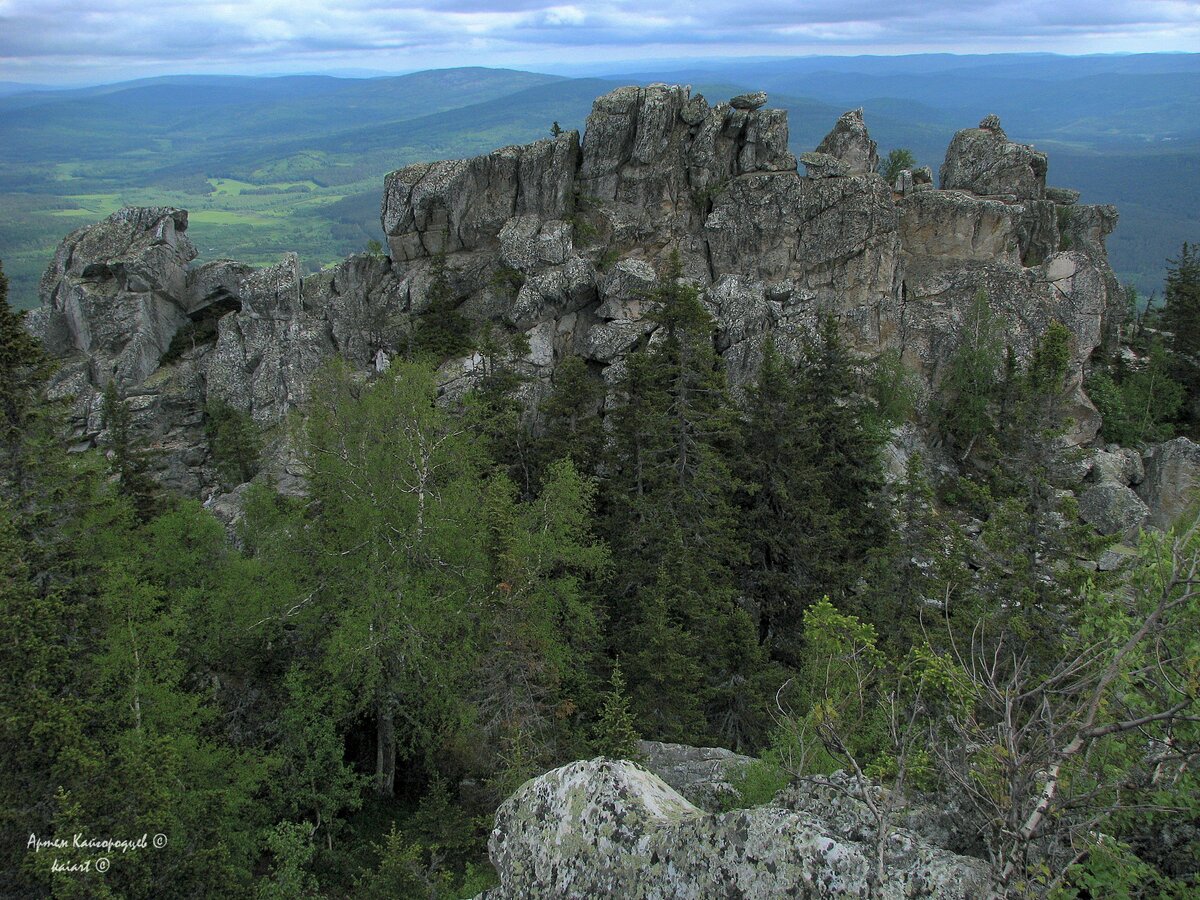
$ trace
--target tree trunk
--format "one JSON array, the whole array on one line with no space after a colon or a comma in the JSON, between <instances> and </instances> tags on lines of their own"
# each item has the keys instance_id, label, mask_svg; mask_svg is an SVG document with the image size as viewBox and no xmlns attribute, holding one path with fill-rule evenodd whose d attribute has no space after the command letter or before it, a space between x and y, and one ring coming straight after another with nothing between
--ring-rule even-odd
<instances>
[{"instance_id":1,"label":"tree trunk","mask_svg":"<svg viewBox=\"0 0 1200 900\"><path fill-rule=\"evenodd\" d=\"M377 704L377 735L376 774L376 795L383 797L393 797L395 792L396 748L394 715L390 701L381 699Z\"/></svg>"}]
</instances>

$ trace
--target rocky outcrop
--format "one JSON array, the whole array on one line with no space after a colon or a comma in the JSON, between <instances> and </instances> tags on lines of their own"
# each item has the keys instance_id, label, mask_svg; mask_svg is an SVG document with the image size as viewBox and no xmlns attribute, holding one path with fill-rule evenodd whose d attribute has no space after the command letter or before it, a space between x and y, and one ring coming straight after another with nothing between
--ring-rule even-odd
<instances>
[{"instance_id":1,"label":"rocky outcrop","mask_svg":"<svg viewBox=\"0 0 1200 900\"><path fill-rule=\"evenodd\" d=\"M1134 540L1142 526L1149 520L1150 512L1146 505L1133 490L1122 484L1107 482L1088 487L1078 498L1080 519L1092 525L1101 535L1120 535L1126 540Z\"/></svg>"},{"instance_id":2,"label":"rocky outcrop","mask_svg":"<svg viewBox=\"0 0 1200 900\"><path fill-rule=\"evenodd\" d=\"M867 357L892 348L923 378L922 399L934 391L976 294L983 290L1019 356L1026 356L1050 322L1060 320L1071 330L1073 393L1068 405L1077 444L1093 439L1099 419L1082 389L1082 369L1123 301L1103 248L1116 211L1080 205L1063 191L1045 193L1046 156L1009 140L992 118L954 137L942 170L942 191L916 171L896 191L875 172L878 156L859 109L844 114L798 172L785 114L757 93L714 104L682 85L620 88L596 100L582 139L574 132L470 159L416 164L387 176L381 213L391 258L356 256L326 272L305 276L294 256L262 271L224 260L192 268L185 211L127 210L65 239L42 283L43 308L30 323L63 362L53 391L75 399L75 433L82 448L98 437L98 394L110 378L138 405L138 425L160 450L160 475L186 491L204 495L216 485L203 434L204 410L213 401L235 406L269 429L304 402L322 359L339 352L364 368L381 366L404 347L407 322L427 309L438 266L465 316L526 334L531 348L524 370L544 383L564 356L580 354L609 387L617 382L624 356L654 332L643 300L674 251L718 323L717 344L735 389L754 375L766 336L789 354L823 314L836 315L852 348ZM450 392L468 387L480 367L469 359L448 363L442 375ZM282 436L269 442L269 473L297 474Z\"/></svg>"},{"instance_id":3,"label":"rocky outcrop","mask_svg":"<svg viewBox=\"0 0 1200 900\"><path fill-rule=\"evenodd\" d=\"M1009 141L997 117L989 114L977 128L960 130L953 138L940 173L940 185L943 190L964 190L977 195L1010 196L1018 200L1040 200L1045 198L1047 157L1031 147Z\"/></svg>"},{"instance_id":4,"label":"rocky outcrop","mask_svg":"<svg viewBox=\"0 0 1200 900\"><path fill-rule=\"evenodd\" d=\"M874 859L871 844L843 836L815 811L798 812L776 807L762 807L714 815L703 812L654 775L634 763L602 759L572 763L526 783L499 808L489 844L490 858L500 877L500 886L484 894L487 900L612 897L671 900L725 896L748 898L866 898ZM875 896L882 898L969 898L985 896L985 867L981 862L933 847L911 832L897 830L889 841L886 859L887 881Z\"/></svg>"},{"instance_id":5,"label":"rocky outcrop","mask_svg":"<svg viewBox=\"0 0 1200 900\"><path fill-rule=\"evenodd\" d=\"M701 747L653 741L640 741L638 747L641 764L697 807L710 812L717 812L735 803L739 795L732 783L754 759L723 748Z\"/></svg>"},{"instance_id":6,"label":"rocky outcrop","mask_svg":"<svg viewBox=\"0 0 1200 900\"><path fill-rule=\"evenodd\" d=\"M827 154L839 160L847 166L847 174L857 174L862 175L875 173L879 165L879 160L876 143L870 138L864 121L862 107L843 114L830 132L816 148L816 152Z\"/></svg>"},{"instance_id":7,"label":"rocky outcrop","mask_svg":"<svg viewBox=\"0 0 1200 900\"><path fill-rule=\"evenodd\" d=\"M1200 500L1197 493L1200 488L1200 446L1188 439L1181 437L1149 448L1144 460L1145 477L1137 487L1137 493L1149 508L1149 523L1158 528L1165 529L1170 527L1186 514L1195 510Z\"/></svg>"}]
</instances>

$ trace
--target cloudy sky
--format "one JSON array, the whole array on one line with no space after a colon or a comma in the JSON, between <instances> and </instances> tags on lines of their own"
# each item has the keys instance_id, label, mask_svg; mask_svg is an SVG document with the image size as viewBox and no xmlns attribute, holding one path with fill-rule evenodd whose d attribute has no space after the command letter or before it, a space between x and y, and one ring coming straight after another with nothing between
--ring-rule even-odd
<instances>
[{"instance_id":1,"label":"cloudy sky","mask_svg":"<svg viewBox=\"0 0 1200 900\"><path fill-rule=\"evenodd\" d=\"M265 73L370 70L399 72L459 65L509 66L553 71L556 66L668 57L877 53L1041 51L1080 53L1200 50L1200 0L809 0L758 0L745 9L732 0L582 0L572 4L537 0L451 0L443 3L372 0L173 0L0 0L0 80L52 83L111 81L147 75L198 72Z\"/></svg>"}]
</instances>

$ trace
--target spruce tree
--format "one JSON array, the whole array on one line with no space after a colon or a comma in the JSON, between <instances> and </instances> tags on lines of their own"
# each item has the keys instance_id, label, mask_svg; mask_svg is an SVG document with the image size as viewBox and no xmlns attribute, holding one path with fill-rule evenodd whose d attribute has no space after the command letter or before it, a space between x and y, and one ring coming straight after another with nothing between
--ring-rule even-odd
<instances>
[{"instance_id":1,"label":"spruce tree","mask_svg":"<svg viewBox=\"0 0 1200 900\"><path fill-rule=\"evenodd\" d=\"M50 359L40 344L24 327L24 315L13 310L8 303L8 280L0 262L0 475L4 492L10 496L23 491L30 466L36 465L34 445L44 429L38 423L46 417L47 409L41 396L42 386L53 368Z\"/></svg>"},{"instance_id":2,"label":"spruce tree","mask_svg":"<svg viewBox=\"0 0 1200 900\"><path fill-rule=\"evenodd\" d=\"M698 289L682 280L680 259L675 255L649 296L650 316L658 328L651 346L627 357L625 374L617 389L626 402L613 413L613 438L609 458L608 539L621 565L615 573L615 629L618 646L637 648L625 657L632 704L645 733L677 740L718 740L741 746L752 739L759 726L761 686L751 675L762 659L752 625L738 607L734 568L745 556L738 539L732 464L737 438L733 410L714 343L715 325L701 302Z\"/></svg>"},{"instance_id":3,"label":"spruce tree","mask_svg":"<svg viewBox=\"0 0 1200 900\"><path fill-rule=\"evenodd\" d=\"M619 661L614 662L609 684L609 690L606 694L600 716L596 724L593 745L596 752L604 756L618 759L635 760L640 756L638 745L640 737L634 725L633 716L630 711L624 678Z\"/></svg>"}]
</instances>

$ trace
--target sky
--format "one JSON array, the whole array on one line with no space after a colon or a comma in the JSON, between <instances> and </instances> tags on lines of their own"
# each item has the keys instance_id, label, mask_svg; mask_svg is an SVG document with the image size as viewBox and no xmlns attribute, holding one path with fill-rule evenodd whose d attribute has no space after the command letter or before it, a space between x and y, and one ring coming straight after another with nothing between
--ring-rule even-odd
<instances>
[{"instance_id":1,"label":"sky","mask_svg":"<svg viewBox=\"0 0 1200 900\"><path fill-rule=\"evenodd\" d=\"M564 67L670 58L919 53L1053 52L1070 54L1176 51L1200 51L1200 0L834 0L758 0L744 7L733 0L582 0L573 4L527 0L452 0L440 3L370 0L234 0L0 0L0 80L48 84L97 83L156 75L193 73L278 74L296 72L403 72L464 65L502 66L552 72Z\"/></svg>"}]
</instances>

